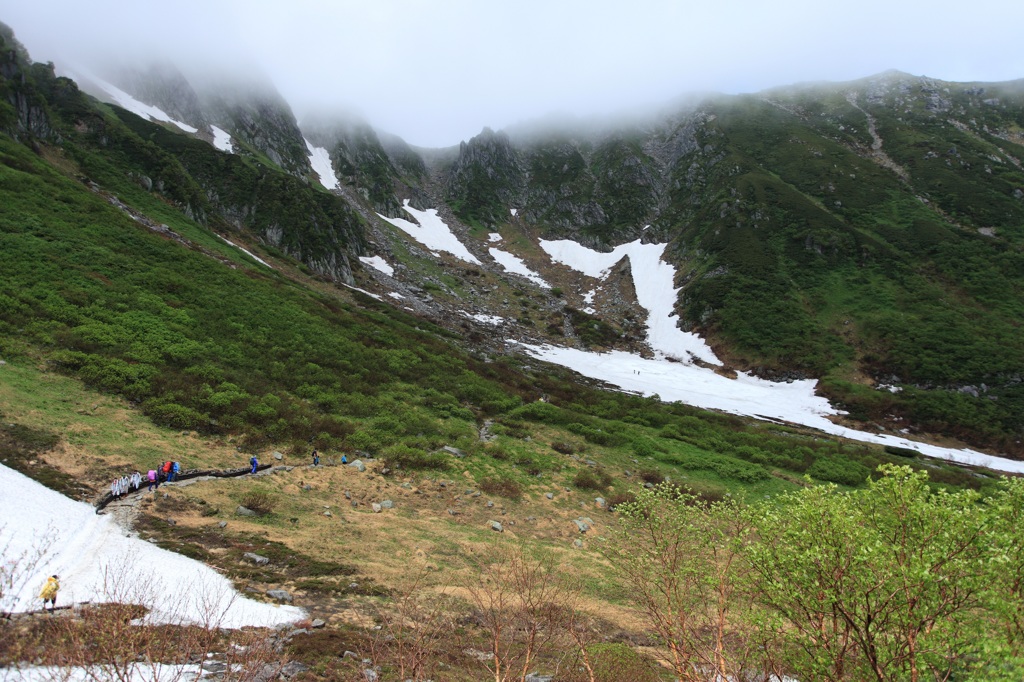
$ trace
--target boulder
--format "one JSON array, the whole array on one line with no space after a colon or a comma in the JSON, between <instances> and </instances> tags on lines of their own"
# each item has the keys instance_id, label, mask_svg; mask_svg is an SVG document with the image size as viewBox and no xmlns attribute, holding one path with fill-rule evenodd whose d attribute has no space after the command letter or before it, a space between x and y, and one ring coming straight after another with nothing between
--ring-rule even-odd
<instances>
[{"instance_id":1,"label":"boulder","mask_svg":"<svg viewBox=\"0 0 1024 682\"><path fill-rule=\"evenodd\" d=\"M382 505L378 503L375 502L370 505L373 512L374 513L380 513L382 510Z\"/></svg>"},{"instance_id":2,"label":"boulder","mask_svg":"<svg viewBox=\"0 0 1024 682\"><path fill-rule=\"evenodd\" d=\"M236 515L252 517L257 516L257 512L240 505L236 508Z\"/></svg>"},{"instance_id":3,"label":"boulder","mask_svg":"<svg viewBox=\"0 0 1024 682\"><path fill-rule=\"evenodd\" d=\"M292 603L292 596L285 590L276 589L274 590L270 590L266 592L267 596L279 601L283 602Z\"/></svg>"},{"instance_id":4,"label":"boulder","mask_svg":"<svg viewBox=\"0 0 1024 682\"><path fill-rule=\"evenodd\" d=\"M348 464L348 466L353 468L360 472L365 472L366 468L365 464L360 460L358 459Z\"/></svg>"},{"instance_id":5,"label":"boulder","mask_svg":"<svg viewBox=\"0 0 1024 682\"><path fill-rule=\"evenodd\" d=\"M284 459L284 455L278 451L274 451L272 457L276 460L281 461Z\"/></svg>"},{"instance_id":6,"label":"boulder","mask_svg":"<svg viewBox=\"0 0 1024 682\"><path fill-rule=\"evenodd\" d=\"M392 500L383 500L380 504L380 506L384 509L391 509L395 506Z\"/></svg>"},{"instance_id":7,"label":"boulder","mask_svg":"<svg viewBox=\"0 0 1024 682\"><path fill-rule=\"evenodd\" d=\"M250 552L243 553L243 558L255 564L260 565L264 565L269 564L269 558L258 555Z\"/></svg>"},{"instance_id":8,"label":"boulder","mask_svg":"<svg viewBox=\"0 0 1024 682\"><path fill-rule=\"evenodd\" d=\"M451 446L443 446L442 450L451 454L457 458L461 459L466 457L467 453L461 449Z\"/></svg>"},{"instance_id":9,"label":"boulder","mask_svg":"<svg viewBox=\"0 0 1024 682\"><path fill-rule=\"evenodd\" d=\"M590 526L581 519L577 519L573 521L577 526L580 533L585 533L589 530Z\"/></svg>"},{"instance_id":10,"label":"boulder","mask_svg":"<svg viewBox=\"0 0 1024 682\"><path fill-rule=\"evenodd\" d=\"M490 521L490 526L493 531L499 532L503 532L503 527L501 523L497 521Z\"/></svg>"}]
</instances>

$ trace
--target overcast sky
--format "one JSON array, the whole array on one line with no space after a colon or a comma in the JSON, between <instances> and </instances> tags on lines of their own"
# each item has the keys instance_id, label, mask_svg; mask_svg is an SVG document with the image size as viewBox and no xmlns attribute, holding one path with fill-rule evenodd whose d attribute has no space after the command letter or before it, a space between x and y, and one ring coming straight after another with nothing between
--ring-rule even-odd
<instances>
[{"instance_id":1,"label":"overcast sky","mask_svg":"<svg viewBox=\"0 0 1024 682\"><path fill-rule=\"evenodd\" d=\"M10 25L36 61L62 62L86 49L115 49L128 60L145 53L192 57L194 63L253 64L269 76L300 117L313 109L343 107L356 110L377 128L398 134L412 144L435 147L457 144L488 126L496 129L552 114L597 115L658 105L693 91L751 92L796 82L852 80L892 68L951 81L997 81L1024 78L1024 0L858 0L713 0L709 1L621 0L178 0L171 2L97 0L0 0L0 20Z\"/></svg>"}]
</instances>

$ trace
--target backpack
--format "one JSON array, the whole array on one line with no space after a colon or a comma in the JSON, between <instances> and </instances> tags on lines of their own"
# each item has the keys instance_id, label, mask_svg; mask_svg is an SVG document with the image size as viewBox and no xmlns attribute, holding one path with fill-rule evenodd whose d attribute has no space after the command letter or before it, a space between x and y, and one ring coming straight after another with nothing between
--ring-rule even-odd
<instances>
[{"instance_id":1,"label":"backpack","mask_svg":"<svg viewBox=\"0 0 1024 682\"><path fill-rule=\"evenodd\" d=\"M168 473L171 471L172 467L172 461L168 461L163 464L162 470L163 473Z\"/></svg>"}]
</instances>

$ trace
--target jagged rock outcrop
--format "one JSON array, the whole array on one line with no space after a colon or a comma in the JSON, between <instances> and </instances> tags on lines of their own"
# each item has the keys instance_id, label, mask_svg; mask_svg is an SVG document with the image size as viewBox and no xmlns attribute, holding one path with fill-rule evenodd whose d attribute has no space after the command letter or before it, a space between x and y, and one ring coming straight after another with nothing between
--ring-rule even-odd
<instances>
[{"instance_id":1,"label":"jagged rock outcrop","mask_svg":"<svg viewBox=\"0 0 1024 682\"><path fill-rule=\"evenodd\" d=\"M460 145L458 157L448 172L445 191L455 213L467 223L479 222L487 225L508 220L509 210L522 205L526 183L526 169L508 136L504 133L485 128L479 135Z\"/></svg>"},{"instance_id":2,"label":"jagged rock outcrop","mask_svg":"<svg viewBox=\"0 0 1024 682\"><path fill-rule=\"evenodd\" d=\"M264 82L239 83L235 82L222 82L215 84L200 85L200 100L210 122L228 131L236 141L242 143L244 154L246 146L258 156L262 154L274 164L293 176L308 179L313 173L304 139L293 112L288 104L271 84Z\"/></svg>"}]
</instances>

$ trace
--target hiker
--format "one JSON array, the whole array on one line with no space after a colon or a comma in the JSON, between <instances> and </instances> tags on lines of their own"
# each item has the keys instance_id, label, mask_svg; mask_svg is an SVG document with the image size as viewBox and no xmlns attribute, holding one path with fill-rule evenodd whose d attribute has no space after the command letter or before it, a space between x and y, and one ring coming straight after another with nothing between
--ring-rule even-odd
<instances>
[{"instance_id":1,"label":"hiker","mask_svg":"<svg viewBox=\"0 0 1024 682\"><path fill-rule=\"evenodd\" d=\"M253 455L250 460L251 469L250 473L253 474L257 473L258 461L257 456Z\"/></svg>"},{"instance_id":2,"label":"hiker","mask_svg":"<svg viewBox=\"0 0 1024 682\"><path fill-rule=\"evenodd\" d=\"M347 457L345 453L343 453L341 461L343 465L347 464L348 462Z\"/></svg>"},{"instance_id":3,"label":"hiker","mask_svg":"<svg viewBox=\"0 0 1024 682\"><path fill-rule=\"evenodd\" d=\"M149 483L148 491L152 491L159 486L158 472L154 469L155 470L149 470L147 475Z\"/></svg>"},{"instance_id":4,"label":"hiker","mask_svg":"<svg viewBox=\"0 0 1024 682\"><path fill-rule=\"evenodd\" d=\"M140 472L136 470L132 474L130 478L130 486L133 491L138 491L141 486L142 477Z\"/></svg>"},{"instance_id":5,"label":"hiker","mask_svg":"<svg viewBox=\"0 0 1024 682\"><path fill-rule=\"evenodd\" d=\"M51 602L51 612L55 609L56 599L60 586L57 575L53 575L48 578L39 595L43 600L43 607L44 611L47 602Z\"/></svg>"},{"instance_id":6,"label":"hiker","mask_svg":"<svg viewBox=\"0 0 1024 682\"><path fill-rule=\"evenodd\" d=\"M167 480L177 480L180 474L181 468L179 462L173 462L170 476Z\"/></svg>"},{"instance_id":7,"label":"hiker","mask_svg":"<svg viewBox=\"0 0 1024 682\"><path fill-rule=\"evenodd\" d=\"M318 466L320 461L320 458L317 450L313 450L312 455L313 462L313 466Z\"/></svg>"},{"instance_id":8,"label":"hiker","mask_svg":"<svg viewBox=\"0 0 1024 682\"><path fill-rule=\"evenodd\" d=\"M163 474L162 480L169 482L173 481L173 462L169 461L165 461L159 472Z\"/></svg>"}]
</instances>

